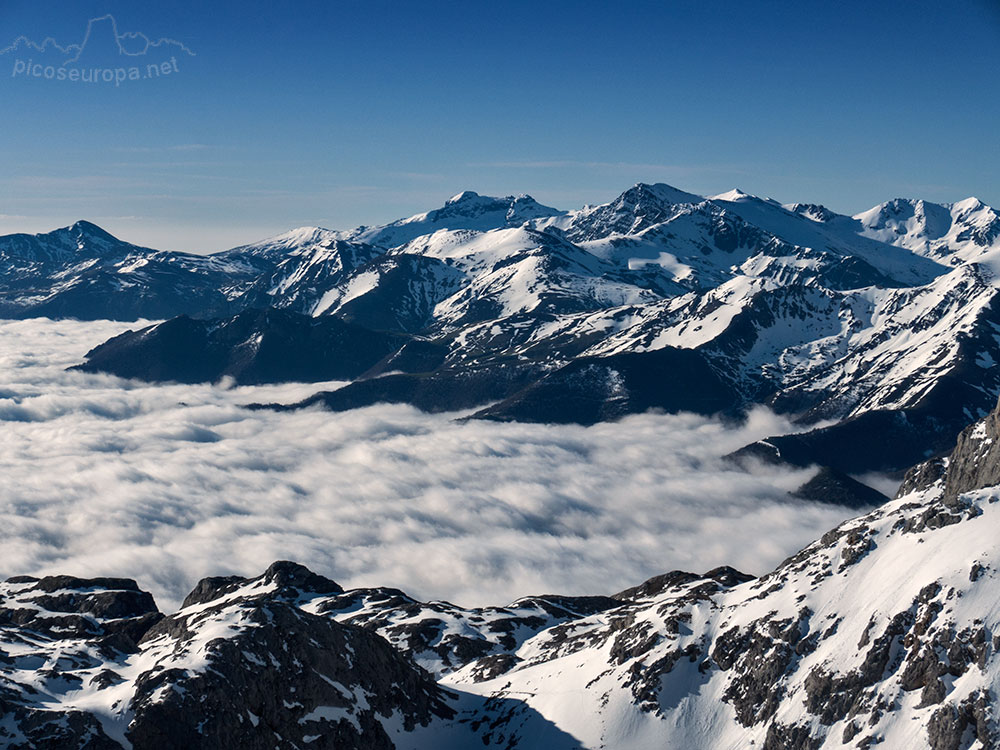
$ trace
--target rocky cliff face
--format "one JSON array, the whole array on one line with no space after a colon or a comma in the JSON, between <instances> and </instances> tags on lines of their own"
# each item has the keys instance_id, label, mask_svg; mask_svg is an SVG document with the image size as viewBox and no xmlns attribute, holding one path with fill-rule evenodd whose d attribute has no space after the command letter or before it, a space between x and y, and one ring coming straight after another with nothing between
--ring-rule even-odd
<instances>
[{"instance_id":1,"label":"rocky cliff face","mask_svg":"<svg viewBox=\"0 0 1000 750\"><path fill-rule=\"evenodd\" d=\"M256 580L203 580L181 611L166 617L157 612L150 597L128 580L52 578L8 580L2 587L0 647L0 745L13 748L274 748L310 747L379 749L395 747L392 736L455 714L446 702L448 695L420 668L375 633L303 610L301 600L341 591L338 585L291 563L276 563Z\"/></svg>"},{"instance_id":2,"label":"rocky cliff face","mask_svg":"<svg viewBox=\"0 0 1000 750\"><path fill-rule=\"evenodd\" d=\"M979 489L1000 485L1000 403L998 407L981 419L963 429L959 435L954 449L948 457L930 459L911 468L906 474L896 497L918 491L924 491L934 488L940 489L942 501L947 504L955 504L962 494Z\"/></svg>"},{"instance_id":3,"label":"rocky cliff face","mask_svg":"<svg viewBox=\"0 0 1000 750\"><path fill-rule=\"evenodd\" d=\"M1000 485L1000 412L994 410L985 418L965 429L960 435L955 449L948 462L944 485L944 499L948 502L955 502L962 493L984 487Z\"/></svg>"},{"instance_id":4,"label":"rocky cliff face","mask_svg":"<svg viewBox=\"0 0 1000 750\"><path fill-rule=\"evenodd\" d=\"M300 605L304 598L338 591L336 584L293 564L277 563L262 576L228 591L224 585L209 594L203 584L196 602L157 622L138 643L144 660L152 666L136 677L126 733L133 746L154 748L239 748L312 747L381 749L395 747L390 734L397 730L408 731L435 718L453 715L440 688L426 674L384 640L367 631L306 611Z\"/></svg>"}]
</instances>

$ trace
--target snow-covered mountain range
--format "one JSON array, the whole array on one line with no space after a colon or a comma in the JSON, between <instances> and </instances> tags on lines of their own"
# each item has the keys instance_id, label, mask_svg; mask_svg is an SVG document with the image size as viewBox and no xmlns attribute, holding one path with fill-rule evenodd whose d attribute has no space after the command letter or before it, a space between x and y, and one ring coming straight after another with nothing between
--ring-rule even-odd
<instances>
[{"instance_id":1,"label":"snow-covered mountain range","mask_svg":"<svg viewBox=\"0 0 1000 750\"><path fill-rule=\"evenodd\" d=\"M396 748L586 748L726 750L808 750L873 747L984 750L1000 746L1000 605L995 594L1000 561L995 532L1000 516L1000 411L964 429L953 455L913 467L896 499L832 530L759 579L726 567L699 574L673 571L612 595L527 597L508 606L467 609L445 602L420 602L395 589L348 589L291 562L276 563L258 577L202 579L174 615L159 614L151 597L129 579L11 578L0 585L0 743L9 748Z\"/></svg>"},{"instance_id":2,"label":"snow-covered mountain range","mask_svg":"<svg viewBox=\"0 0 1000 750\"><path fill-rule=\"evenodd\" d=\"M274 307L319 321L332 317L373 332L372 341L407 337L393 353L376 346L347 388L311 399L338 410L383 401L407 401L429 410L484 407L479 416L500 419L590 422L650 408L736 414L750 404L765 403L809 426L837 426L755 446L752 456L802 463L822 462L848 471L899 470L930 453L946 451L965 422L986 413L1000 392L999 362L1000 215L975 198L945 205L898 198L850 218L813 204L781 204L736 190L706 199L665 185L637 184L609 203L567 212L549 208L524 195L492 198L464 191L437 209L382 226L343 231L306 228L207 257L160 252L127 245L85 222L45 235L0 237L0 314L130 318L184 315L215 320L211 324L144 331L93 352L84 367L151 379L185 379L180 329L191 330L190 351L228 348L199 378L267 371L275 380L305 377L282 365L266 366L267 319L247 310ZM855 454L831 458L827 443L856 445ZM235 372L228 363L257 359L257 366ZM143 372L144 360L178 364ZM864 448L855 438L877 434L878 444Z\"/></svg>"}]
</instances>

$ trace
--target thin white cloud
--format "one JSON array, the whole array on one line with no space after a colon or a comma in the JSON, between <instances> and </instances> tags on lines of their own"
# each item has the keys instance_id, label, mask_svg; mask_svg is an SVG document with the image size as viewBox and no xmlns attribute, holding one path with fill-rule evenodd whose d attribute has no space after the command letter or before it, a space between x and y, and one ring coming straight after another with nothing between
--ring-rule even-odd
<instances>
[{"instance_id":1,"label":"thin white cloud","mask_svg":"<svg viewBox=\"0 0 1000 750\"><path fill-rule=\"evenodd\" d=\"M502 603L530 593L609 593L670 569L704 570L725 563L759 574L852 513L845 509L786 502L785 494L807 478L808 472L739 473L720 463L719 455L786 426L775 416L760 410L741 429L692 415L643 415L592 427L456 422L447 415L428 416L405 406L379 406L342 414L313 410L290 413L248 412L238 405L259 400L291 401L316 390L311 384L245 388L137 384L105 376L64 372L91 346L129 326L118 322L0 321L0 420L5 449L0 455L0 575L54 573L131 576L156 595L161 607L170 608L204 575L255 574L276 558L295 559L347 585L393 585L425 598L444 598L463 604Z\"/></svg>"},{"instance_id":2,"label":"thin white cloud","mask_svg":"<svg viewBox=\"0 0 1000 750\"><path fill-rule=\"evenodd\" d=\"M728 165L698 165L613 161L561 160L500 160L468 163L466 167L477 168L518 169L581 169L636 173L660 172L681 176L688 176L706 173L742 173L743 169Z\"/></svg>"},{"instance_id":3,"label":"thin white cloud","mask_svg":"<svg viewBox=\"0 0 1000 750\"><path fill-rule=\"evenodd\" d=\"M128 146L114 147L109 150L122 153L152 153L176 151L195 151L213 148L207 144L195 143L189 144L164 145L160 146Z\"/></svg>"},{"instance_id":4,"label":"thin white cloud","mask_svg":"<svg viewBox=\"0 0 1000 750\"><path fill-rule=\"evenodd\" d=\"M510 161L501 161L479 162L466 164L470 167L544 169L571 168L595 168L636 169L682 170L687 168L676 165L641 163L615 162L571 160L534 160Z\"/></svg>"},{"instance_id":5,"label":"thin white cloud","mask_svg":"<svg viewBox=\"0 0 1000 750\"><path fill-rule=\"evenodd\" d=\"M46 191L63 191L62 195L45 195L50 200L78 200L80 191L92 192L97 191L130 190L155 187L156 183L147 180L122 176L89 174L73 176L25 175L0 179L0 183L16 190L26 191L28 197L41 194ZM26 196L17 194L18 200Z\"/></svg>"}]
</instances>

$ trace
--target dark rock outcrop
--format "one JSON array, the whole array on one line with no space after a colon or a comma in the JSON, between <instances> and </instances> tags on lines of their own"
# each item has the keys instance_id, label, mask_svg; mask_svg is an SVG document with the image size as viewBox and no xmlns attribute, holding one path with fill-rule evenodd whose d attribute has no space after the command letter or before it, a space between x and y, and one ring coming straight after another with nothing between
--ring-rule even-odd
<instances>
[{"instance_id":1,"label":"dark rock outcrop","mask_svg":"<svg viewBox=\"0 0 1000 750\"><path fill-rule=\"evenodd\" d=\"M157 669L146 672L136 681L128 737L136 748L182 749L239 747L263 750L278 747L348 748L390 750L395 744L380 720L398 714L405 730L454 713L431 677L374 633L301 610L276 592L194 607L163 619L146 634L142 644L147 651L159 655ZM221 627L225 634L207 641L202 632Z\"/></svg>"},{"instance_id":2,"label":"dark rock outcrop","mask_svg":"<svg viewBox=\"0 0 1000 750\"><path fill-rule=\"evenodd\" d=\"M111 339L88 352L86 362L74 368L88 372L102 372L149 381L214 382L228 376L240 384L254 384L353 379L401 348L409 339L402 335L372 331L334 317L315 318L280 310L248 310L226 319L203 320L181 317L137 331L129 331Z\"/></svg>"},{"instance_id":3,"label":"dark rock outcrop","mask_svg":"<svg viewBox=\"0 0 1000 750\"><path fill-rule=\"evenodd\" d=\"M830 426L799 433L769 437L744 447L728 456L738 462L751 459L763 462L803 467L812 465L827 466L843 473L859 474L869 472L899 473L928 458L929 454L945 452L951 448L962 423L960 416L945 423L936 416L900 411L871 411Z\"/></svg>"},{"instance_id":4,"label":"dark rock outcrop","mask_svg":"<svg viewBox=\"0 0 1000 750\"><path fill-rule=\"evenodd\" d=\"M949 459L944 480L944 498L946 502L953 502L961 493L981 488L1000 484L1000 406L982 420L966 428L959 436L956 446Z\"/></svg>"},{"instance_id":5,"label":"dark rock outcrop","mask_svg":"<svg viewBox=\"0 0 1000 750\"><path fill-rule=\"evenodd\" d=\"M499 403L474 414L475 418L503 421L521 421L592 424L650 410L660 410L670 413L688 411L706 415L737 413L741 398L699 351L665 348L655 351L614 355L606 357L582 357L551 373Z\"/></svg>"},{"instance_id":6,"label":"dark rock outcrop","mask_svg":"<svg viewBox=\"0 0 1000 750\"><path fill-rule=\"evenodd\" d=\"M823 466L812 478L790 494L794 498L808 501L839 505L856 509L870 508L886 502L889 498L876 490L858 481L841 471Z\"/></svg>"},{"instance_id":7,"label":"dark rock outcrop","mask_svg":"<svg viewBox=\"0 0 1000 750\"><path fill-rule=\"evenodd\" d=\"M356 381L337 390L318 393L297 403L289 405L253 404L248 408L290 410L318 406L337 412L360 408L382 403L408 404L429 413L434 413L472 409L486 403L503 399L525 387L539 376L539 368L529 365L502 362L479 366L443 368L431 373L417 374L404 374L396 373Z\"/></svg>"},{"instance_id":8,"label":"dark rock outcrop","mask_svg":"<svg viewBox=\"0 0 1000 750\"><path fill-rule=\"evenodd\" d=\"M257 578L214 578L201 581L178 613L165 617L156 610L151 596L129 579L53 577L16 577L0 585L0 746L7 748L102 750L120 747L124 737L138 750L304 747L393 749L392 731L406 731L455 715L448 696L427 673L375 632L304 610L302 603L343 593L341 586L294 563L276 562ZM92 710L80 710L73 704L82 689Z\"/></svg>"}]
</instances>

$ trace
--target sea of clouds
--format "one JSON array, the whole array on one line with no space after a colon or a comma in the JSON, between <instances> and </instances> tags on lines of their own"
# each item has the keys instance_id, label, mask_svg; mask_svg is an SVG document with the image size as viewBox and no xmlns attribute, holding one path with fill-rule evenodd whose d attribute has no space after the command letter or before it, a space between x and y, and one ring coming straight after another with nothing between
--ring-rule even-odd
<instances>
[{"instance_id":1,"label":"sea of clouds","mask_svg":"<svg viewBox=\"0 0 1000 750\"><path fill-rule=\"evenodd\" d=\"M693 415L641 415L590 427L455 421L456 414L427 415L406 406L383 405L337 414L315 409L289 413L244 410L241 405L261 401L293 402L320 389L316 384L251 387L152 385L65 370L96 344L136 324L33 320L0 323L0 577L21 574L109 575L135 578L169 612L204 575L256 575L275 559L294 559L346 586L394 586L422 599L439 598L465 605L503 604L525 594L607 594L671 569L703 571L725 563L758 575L852 514L849 509L791 501L786 494L810 477L810 471L736 471L719 457L755 439L790 429L781 418L759 409L740 427Z\"/></svg>"}]
</instances>

